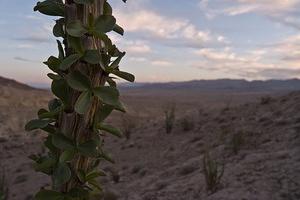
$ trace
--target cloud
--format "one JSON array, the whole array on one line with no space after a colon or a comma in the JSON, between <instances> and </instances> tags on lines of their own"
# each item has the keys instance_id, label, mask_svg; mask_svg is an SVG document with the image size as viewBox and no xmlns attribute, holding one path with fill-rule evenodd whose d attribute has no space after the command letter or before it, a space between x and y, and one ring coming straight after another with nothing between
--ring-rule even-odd
<instances>
[{"instance_id":1,"label":"cloud","mask_svg":"<svg viewBox=\"0 0 300 200\"><path fill-rule=\"evenodd\" d=\"M28 62L39 62L37 61L36 61L22 57L19 56L16 56L12 58L19 61Z\"/></svg>"},{"instance_id":2,"label":"cloud","mask_svg":"<svg viewBox=\"0 0 300 200\"><path fill-rule=\"evenodd\" d=\"M49 43L53 42L52 31L53 27L53 23L44 23L40 25L38 25L38 28L34 30L32 29L24 30L23 34L21 34L25 36L21 37L14 38L14 40L25 41L32 43Z\"/></svg>"},{"instance_id":3,"label":"cloud","mask_svg":"<svg viewBox=\"0 0 300 200\"><path fill-rule=\"evenodd\" d=\"M242 52L238 49L232 47L218 48L206 48L194 51L194 55L200 56L197 60L191 63L192 67L208 71L214 71L229 76L252 79L268 79L273 78L277 79L282 78L300 78L300 34L296 35L293 35L271 45L260 46L252 49L248 49Z\"/></svg>"},{"instance_id":4,"label":"cloud","mask_svg":"<svg viewBox=\"0 0 300 200\"><path fill-rule=\"evenodd\" d=\"M32 49L35 47L31 44L18 44L16 47L16 48L21 49Z\"/></svg>"},{"instance_id":5,"label":"cloud","mask_svg":"<svg viewBox=\"0 0 300 200\"><path fill-rule=\"evenodd\" d=\"M157 66L172 66L173 63L169 62L171 61L163 60L153 60L151 63L152 65Z\"/></svg>"},{"instance_id":6,"label":"cloud","mask_svg":"<svg viewBox=\"0 0 300 200\"><path fill-rule=\"evenodd\" d=\"M263 77L267 79L285 79L296 78L300 78L300 69L294 69L278 68L275 68L271 69L267 69L259 70L255 73L253 75L257 77Z\"/></svg>"},{"instance_id":7,"label":"cloud","mask_svg":"<svg viewBox=\"0 0 300 200\"><path fill-rule=\"evenodd\" d=\"M205 12L206 17L210 19L215 17L221 15L235 16L250 13L257 13L265 16L273 20L282 24L290 26L295 28L300 29L299 11L298 13L300 4L300 0L225 0L221 2L214 0L203 0L199 3L201 10ZM215 8L218 3L222 7Z\"/></svg>"},{"instance_id":8,"label":"cloud","mask_svg":"<svg viewBox=\"0 0 300 200\"><path fill-rule=\"evenodd\" d=\"M120 44L123 46L124 46L124 50L127 51L132 54L142 54L151 53L152 51L151 47L146 43L148 42L138 40L134 41L130 41L130 40L128 41L124 41Z\"/></svg>"},{"instance_id":9,"label":"cloud","mask_svg":"<svg viewBox=\"0 0 300 200\"><path fill-rule=\"evenodd\" d=\"M197 47L207 45L213 43L217 43L221 44L229 41L224 38L226 37L213 33L208 30L202 30L198 28L187 19L167 17L153 11L141 8L134 11L129 12L122 10L117 10L116 15L119 24L125 28L127 32L134 33L136 37L137 37L143 40L149 40L154 41L160 44L164 44L170 46Z\"/></svg>"}]
</instances>

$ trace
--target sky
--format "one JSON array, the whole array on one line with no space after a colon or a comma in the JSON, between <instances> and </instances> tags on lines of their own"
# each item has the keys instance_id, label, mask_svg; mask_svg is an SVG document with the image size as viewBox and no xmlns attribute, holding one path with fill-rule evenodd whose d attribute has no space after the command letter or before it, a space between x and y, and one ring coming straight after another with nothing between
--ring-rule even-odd
<instances>
[{"instance_id":1,"label":"sky","mask_svg":"<svg viewBox=\"0 0 300 200\"><path fill-rule=\"evenodd\" d=\"M118 45L120 49L127 52L126 56L121 64L121 69L135 74L137 82L158 82L181 81L200 79L216 79L225 78L255 80L300 78L300 0L128 0L126 4L119 0L108 0L114 8L114 14L118 23L126 30L123 37L113 33L109 34L113 42ZM33 0L0 0L0 76L11 78L34 85L48 85L50 81L46 75L49 71L46 66L41 63L51 55L57 55L56 38L52 34L55 17L48 17L32 10L37 1Z\"/></svg>"}]
</instances>

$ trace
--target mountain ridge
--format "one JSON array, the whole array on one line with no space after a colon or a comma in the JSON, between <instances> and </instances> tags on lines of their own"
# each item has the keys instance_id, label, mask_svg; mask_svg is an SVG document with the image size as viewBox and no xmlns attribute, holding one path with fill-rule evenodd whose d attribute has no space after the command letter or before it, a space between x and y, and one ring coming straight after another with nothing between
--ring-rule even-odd
<instances>
[{"instance_id":1,"label":"mountain ridge","mask_svg":"<svg viewBox=\"0 0 300 200\"><path fill-rule=\"evenodd\" d=\"M282 91L291 91L300 90L300 79L294 79L278 80L274 79L266 80L256 80L250 81L243 79L215 79L213 80L195 80L179 82L166 82L150 83L146 82L128 83L120 83L120 88L124 90L138 89L153 90L162 90L191 89L201 92L216 91L214 92L223 91L249 92L260 92L267 91L271 92ZM25 83L20 82L16 80L0 76L0 86L8 86L20 89L29 90L44 90L46 87L35 87Z\"/></svg>"}]
</instances>

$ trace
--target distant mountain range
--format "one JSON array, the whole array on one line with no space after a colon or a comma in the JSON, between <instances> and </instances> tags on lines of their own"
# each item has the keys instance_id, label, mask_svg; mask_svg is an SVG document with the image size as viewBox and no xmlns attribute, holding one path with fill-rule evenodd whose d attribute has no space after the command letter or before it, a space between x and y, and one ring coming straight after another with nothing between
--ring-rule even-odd
<instances>
[{"instance_id":1,"label":"distant mountain range","mask_svg":"<svg viewBox=\"0 0 300 200\"><path fill-rule=\"evenodd\" d=\"M258 80L254 81L249 81L241 79L219 79L217 80L196 80L184 82L155 83L139 83L127 85L122 85L121 88L128 89L140 89L169 90L184 90L207 91L207 92L212 91L219 91L252 92L263 92L286 91L291 91L300 90L300 79L278 80L272 80L262 81Z\"/></svg>"},{"instance_id":2,"label":"distant mountain range","mask_svg":"<svg viewBox=\"0 0 300 200\"><path fill-rule=\"evenodd\" d=\"M248 81L241 79L219 79L217 80L196 80L184 82L179 82L157 83L129 83L131 84L123 83L120 84L120 88L123 90L133 90L137 89L152 90L193 90L201 92L216 92L220 91L249 92L265 92L288 91L295 91L300 90L300 79L279 80L275 80L259 81L260 80L252 81ZM27 85L11 79L5 78L0 76L0 86L8 86L26 90L35 89L32 87ZM43 84L40 88L46 88Z\"/></svg>"}]
</instances>

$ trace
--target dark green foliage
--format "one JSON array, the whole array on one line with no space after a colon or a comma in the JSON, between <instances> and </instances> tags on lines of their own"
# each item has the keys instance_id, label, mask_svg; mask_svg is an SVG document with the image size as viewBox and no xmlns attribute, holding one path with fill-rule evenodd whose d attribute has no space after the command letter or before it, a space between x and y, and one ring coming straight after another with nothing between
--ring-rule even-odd
<instances>
[{"instance_id":1,"label":"dark green foliage","mask_svg":"<svg viewBox=\"0 0 300 200\"><path fill-rule=\"evenodd\" d=\"M214 160L210 157L209 153L205 153L205 154L203 157L203 171L205 178L207 191L209 191L213 193L217 191L219 184L220 186L221 179L223 175L224 171L224 165L220 165Z\"/></svg>"},{"instance_id":2,"label":"dark green foliage","mask_svg":"<svg viewBox=\"0 0 300 200\"><path fill-rule=\"evenodd\" d=\"M175 122L175 105L171 105L170 107L169 105L169 108L165 110L165 128L167 135L169 132L170 134L172 130Z\"/></svg>"},{"instance_id":3,"label":"dark green foliage","mask_svg":"<svg viewBox=\"0 0 300 200\"><path fill-rule=\"evenodd\" d=\"M0 176L0 200L8 200L9 190L7 180L5 174L5 172L4 167L1 167Z\"/></svg>"},{"instance_id":4,"label":"dark green foliage","mask_svg":"<svg viewBox=\"0 0 300 200\"><path fill-rule=\"evenodd\" d=\"M126 52L121 52L112 42L106 34L112 31L124 35L124 29L116 24L116 19L112 15L112 9L108 2L104 2L104 13L96 17L92 13L88 14L87 23L79 20L68 21L65 14L71 4L79 10L88 5L93 6L94 0L77 0L64 2L60 0L47 0L37 3L33 10L48 15L61 17L54 21L53 35L57 37L58 57L50 56L45 63L52 72L47 75L52 81L51 90L56 97L49 102L47 109L43 108L38 110L38 118L28 122L25 128L28 131L40 129L48 133L44 143L48 150L46 155L33 155L29 157L35 162L34 169L50 176L52 181L52 188L42 189L36 194L35 199L40 200L87 200L94 191L101 191L103 187L98 183L97 178L106 174L99 170L95 170L98 164L103 160L114 163L113 159L103 149L103 131L121 138L122 132L118 129L103 122L115 110L125 112L125 109L119 98L119 93L115 80L119 77L128 81L133 82L135 78L132 74L119 70L121 61ZM71 133L80 134L73 130L64 130L67 128L61 127L63 116L69 115L78 120L75 125L87 129L88 137L80 137ZM87 48L83 44L88 36L98 43ZM74 161L80 161L80 159L91 166L80 170ZM6 195L0 185L0 200L6 200ZM75 180L76 184L73 188L64 187ZM94 80L98 71L101 75L98 80ZM95 46L101 46L98 50ZM90 159L94 162L89 163Z\"/></svg>"},{"instance_id":5,"label":"dark green foliage","mask_svg":"<svg viewBox=\"0 0 300 200\"><path fill-rule=\"evenodd\" d=\"M64 4L62 0L48 0L41 2L37 2L37 4L34 8L34 11L38 11L46 15L53 16L64 16Z\"/></svg>"}]
</instances>

